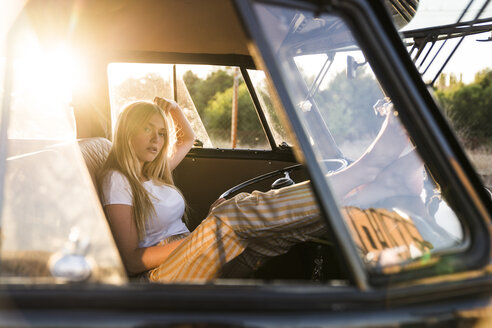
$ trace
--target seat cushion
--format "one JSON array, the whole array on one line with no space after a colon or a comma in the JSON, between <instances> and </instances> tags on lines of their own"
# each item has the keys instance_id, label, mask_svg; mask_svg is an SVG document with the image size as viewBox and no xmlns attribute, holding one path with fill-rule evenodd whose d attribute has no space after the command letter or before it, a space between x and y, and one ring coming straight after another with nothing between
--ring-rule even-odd
<instances>
[{"instance_id":1,"label":"seat cushion","mask_svg":"<svg viewBox=\"0 0 492 328\"><path fill-rule=\"evenodd\" d=\"M85 138L78 141L80 149L90 174L95 187L97 188L97 183L96 179L97 173L101 168L105 161L108 156L112 144L108 139L100 137L96 137L92 138Z\"/></svg>"}]
</instances>

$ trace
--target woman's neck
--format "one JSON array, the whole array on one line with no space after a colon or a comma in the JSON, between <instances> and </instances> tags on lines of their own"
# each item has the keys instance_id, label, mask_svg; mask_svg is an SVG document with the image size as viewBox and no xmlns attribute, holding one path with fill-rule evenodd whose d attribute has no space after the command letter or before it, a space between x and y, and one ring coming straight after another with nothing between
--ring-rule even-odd
<instances>
[{"instance_id":1,"label":"woman's neck","mask_svg":"<svg viewBox=\"0 0 492 328\"><path fill-rule=\"evenodd\" d=\"M138 176L138 177L141 182L145 182L149 180L150 180L147 176L142 173Z\"/></svg>"},{"instance_id":2,"label":"woman's neck","mask_svg":"<svg viewBox=\"0 0 492 328\"><path fill-rule=\"evenodd\" d=\"M142 182L144 182L148 180L148 179L144 173L144 164L145 164L144 162L140 162L140 173L138 175L139 180Z\"/></svg>"}]
</instances>

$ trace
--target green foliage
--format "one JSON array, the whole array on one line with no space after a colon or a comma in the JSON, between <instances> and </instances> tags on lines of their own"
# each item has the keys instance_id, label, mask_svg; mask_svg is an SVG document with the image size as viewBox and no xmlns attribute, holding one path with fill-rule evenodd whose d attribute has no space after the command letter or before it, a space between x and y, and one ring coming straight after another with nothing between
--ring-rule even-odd
<instances>
[{"instance_id":1,"label":"green foliage","mask_svg":"<svg viewBox=\"0 0 492 328\"><path fill-rule=\"evenodd\" d=\"M218 70L208 75L205 79L201 79L190 71L186 72L183 77L185 83L191 96L203 123L214 145L218 147L231 147L231 129L234 77L231 70ZM246 85L241 78L238 84L237 146L245 148L258 148L262 149L268 147L267 141Z\"/></svg>"},{"instance_id":2,"label":"green foliage","mask_svg":"<svg viewBox=\"0 0 492 328\"><path fill-rule=\"evenodd\" d=\"M186 85L197 110L201 117L203 118L203 114L209 102L216 94L224 91L233 85L233 76L224 70L218 70L208 75L206 79L201 79L191 71L187 71L183 76L183 79Z\"/></svg>"},{"instance_id":3,"label":"green foliage","mask_svg":"<svg viewBox=\"0 0 492 328\"><path fill-rule=\"evenodd\" d=\"M475 74L475 81L466 85L460 82L450 81L449 85L445 85L439 84L436 95L443 109L445 114L449 119L452 125L466 145L472 147L478 143L488 142L492 137L492 69L486 69Z\"/></svg>"},{"instance_id":4,"label":"green foliage","mask_svg":"<svg viewBox=\"0 0 492 328\"><path fill-rule=\"evenodd\" d=\"M230 129L232 108L233 86L233 76L225 70L219 70L212 73L205 79L201 79L190 71L186 72L183 77L196 107L204 123L208 130L223 130ZM238 130L248 131L249 130L261 130L261 126L258 119L245 83L241 81L238 87Z\"/></svg>"},{"instance_id":5,"label":"green foliage","mask_svg":"<svg viewBox=\"0 0 492 328\"><path fill-rule=\"evenodd\" d=\"M214 128L227 127L231 121L232 109L233 87L231 87L224 91L216 93L214 97L209 102L204 112L205 124L210 128ZM249 93L245 84L241 83L238 88L238 115L238 130L246 131L255 130L261 130L261 126L252 103Z\"/></svg>"}]
</instances>

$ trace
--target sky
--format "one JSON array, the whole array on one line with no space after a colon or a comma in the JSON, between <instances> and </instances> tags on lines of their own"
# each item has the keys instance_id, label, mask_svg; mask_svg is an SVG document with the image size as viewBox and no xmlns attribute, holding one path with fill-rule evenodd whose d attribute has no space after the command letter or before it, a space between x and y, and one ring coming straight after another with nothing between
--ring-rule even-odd
<instances>
[{"instance_id":1,"label":"sky","mask_svg":"<svg viewBox=\"0 0 492 328\"><path fill-rule=\"evenodd\" d=\"M464 82L468 83L473 81L475 73L487 67L492 67L491 59L492 57L492 42L481 42L476 40L485 40L492 36L490 32L482 34L466 37L443 71L445 73L454 73L458 76L462 73ZM420 0L417 13L407 26L403 27L401 31L417 29L424 27L456 23L463 11L470 2L467 0ZM473 0L472 4L466 14L461 20L461 22L471 20L476 17L486 0ZM480 17L492 17L492 3L489 3ZM454 39L446 44L448 53L454 46L458 39ZM425 79L434 78L434 73L423 77Z\"/></svg>"},{"instance_id":2,"label":"sky","mask_svg":"<svg viewBox=\"0 0 492 328\"><path fill-rule=\"evenodd\" d=\"M492 41L487 42L477 41L487 39L491 36L491 33L482 33L484 34L479 34L465 38L464 40L444 70L443 73L454 73L459 77L459 73L463 73L463 82L468 83L473 81L475 73L485 68L492 68Z\"/></svg>"}]
</instances>

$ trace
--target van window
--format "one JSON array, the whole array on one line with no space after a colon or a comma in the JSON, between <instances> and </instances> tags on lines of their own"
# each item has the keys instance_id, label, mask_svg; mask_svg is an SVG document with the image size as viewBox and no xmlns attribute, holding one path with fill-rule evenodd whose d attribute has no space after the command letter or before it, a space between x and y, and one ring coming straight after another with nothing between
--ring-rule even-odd
<instances>
[{"instance_id":1,"label":"van window","mask_svg":"<svg viewBox=\"0 0 492 328\"><path fill-rule=\"evenodd\" d=\"M183 109L197 136L195 146L207 148L246 149L271 149L269 145L248 90L238 67L203 65L112 63L108 69L113 130L117 116L126 103L137 100L153 100L155 96L162 96L171 99L175 99Z\"/></svg>"}]
</instances>

